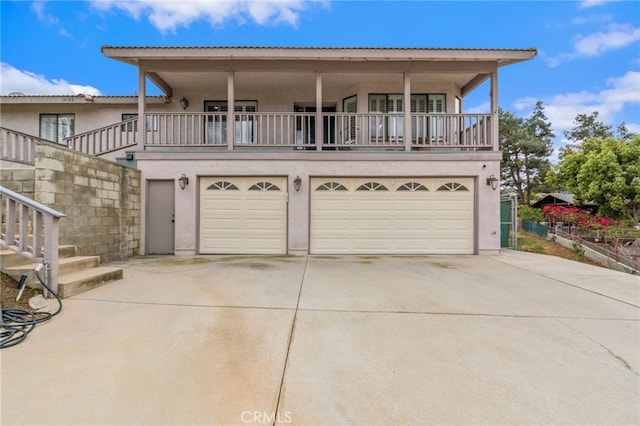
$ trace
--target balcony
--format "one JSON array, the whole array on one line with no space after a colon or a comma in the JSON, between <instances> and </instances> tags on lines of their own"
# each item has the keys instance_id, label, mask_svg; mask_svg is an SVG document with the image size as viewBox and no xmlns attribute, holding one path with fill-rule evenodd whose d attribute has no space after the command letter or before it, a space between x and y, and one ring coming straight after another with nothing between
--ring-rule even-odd
<instances>
[{"instance_id":1,"label":"balcony","mask_svg":"<svg viewBox=\"0 0 640 426\"><path fill-rule=\"evenodd\" d=\"M228 128L229 117L228 113L145 113L145 131L142 135L143 141L138 130L139 120L135 119L76 135L65 140L69 147L89 154L97 155L134 146L144 149L181 148L195 148L211 150L315 150L340 151L355 150L364 151L489 151L498 149L492 137L491 114L410 114L410 126L405 126L405 114L361 113L321 113L322 129L317 129L318 116L314 113L264 113L252 112L232 114L233 129ZM405 138L406 130L410 131L411 137ZM229 143L229 134L233 142Z\"/></svg>"}]
</instances>

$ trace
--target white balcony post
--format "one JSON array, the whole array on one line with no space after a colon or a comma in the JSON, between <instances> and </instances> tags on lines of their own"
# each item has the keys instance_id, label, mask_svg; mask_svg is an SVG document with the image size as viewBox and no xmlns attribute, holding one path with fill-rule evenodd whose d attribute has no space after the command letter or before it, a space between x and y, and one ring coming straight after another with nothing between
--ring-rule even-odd
<instances>
[{"instance_id":1,"label":"white balcony post","mask_svg":"<svg viewBox=\"0 0 640 426\"><path fill-rule=\"evenodd\" d=\"M403 134L405 146L405 151L410 151L411 149L412 138L411 113L411 77L410 73L406 72L404 74L404 113Z\"/></svg>"},{"instance_id":2,"label":"white balcony post","mask_svg":"<svg viewBox=\"0 0 640 426\"><path fill-rule=\"evenodd\" d=\"M142 68L138 68L138 133L137 150L144 150L146 143L146 121L145 114L146 92L146 72Z\"/></svg>"},{"instance_id":3,"label":"white balcony post","mask_svg":"<svg viewBox=\"0 0 640 426\"><path fill-rule=\"evenodd\" d=\"M323 82L321 73L316 73L316 110L315 139L317 150L320 151L322 150L323 142L323 115L322 111L323 97L322 89Z\"/></svg>"},{"instance_id":4,"label":"white balcony post","mask_svg":"<svg viewBox=\"0 0 640 426\"><path fill-rule=\"evenodd\" d=\"M235 74L233 71L229 71L227 75L227 124L226 133L228 149L230 151L234 149L235 135Z\"/></svg>"},{"instance_id":5,"label":"white balcony post","mask_svg":"<svg viewBox=\"0 0 640 426\"><path fill-rule=\"evenodd\" d=\"M498 98L498 71L497 66L491 73L491 90L490 94L491 98L491 122L490 133L491 137L492 149L495 151L499 150L499 132L498 111L499 107Z\"/></svg>"}]
</instances>

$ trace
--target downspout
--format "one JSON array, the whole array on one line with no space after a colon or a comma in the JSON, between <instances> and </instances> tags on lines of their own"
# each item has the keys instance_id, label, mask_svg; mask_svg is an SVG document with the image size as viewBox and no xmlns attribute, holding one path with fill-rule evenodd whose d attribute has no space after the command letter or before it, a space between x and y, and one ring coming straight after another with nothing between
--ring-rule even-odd
<instances>
[{"instance_id":1,"label":"downspout","mask_svg":"<svg viewBox=\"0 0 640 426\"><path fill-rule=\"evenodd\" d=\"M145 149L146 141L146 120L145 116L146 90L146 72L139 65L138 72L138 133L137 150L142 151Z\"/></svg>"}]
</instances>

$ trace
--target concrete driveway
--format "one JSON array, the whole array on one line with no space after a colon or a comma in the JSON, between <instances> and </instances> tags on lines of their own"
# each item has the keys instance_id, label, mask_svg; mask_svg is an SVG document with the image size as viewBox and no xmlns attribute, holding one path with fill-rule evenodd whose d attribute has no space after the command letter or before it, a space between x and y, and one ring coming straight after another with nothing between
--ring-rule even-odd
<instances>
[{"instance_id":1,"label":"concrete driveway","mask_svg":"<svg viewBox=\"0 0 640 426\"><path fill-rule=\"evenodd\" d=\"M143 257L124 262L125 279L65 300L62 313L49 323L37 327L25 342L1 352L1 425L196 425L243 424L361 425L482 424L640 424L640 277L546 256L507 251L497 256L353 257Z\"/></svg>"}]
</instances>

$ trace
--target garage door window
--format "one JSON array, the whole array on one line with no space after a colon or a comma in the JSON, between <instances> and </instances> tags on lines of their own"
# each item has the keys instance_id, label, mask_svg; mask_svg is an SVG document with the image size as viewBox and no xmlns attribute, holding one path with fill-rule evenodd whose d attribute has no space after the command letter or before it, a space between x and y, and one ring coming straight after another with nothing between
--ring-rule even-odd
<instances>
[{"instance_id":1,"label":"garage door window","mask_svg":"<svg viewBox=\"0 0 640 426\"><path fill-rule=\"evenodd\" d=\"M375 182L368 182L366 183L361 185L355 190L360 191L387 191L388 189L383 185L379 183Z\"/></svg>"},{"instance_id":2,"label":"garage door window","mask_svg":"<svg viewBox=\"0 0 640 426\"><path fill-rule=\"evenodd\" d=\"M253 185L249 188L249 191L280 191L280 188L275 185L272 183L264 181L265 182L259 182Z\"/></svg>"},{"instance_id":3,"label":"garage door window","mask_svg":"<svg viewBox=\"0 0 640 426\"><path fill-rule=\"evenodd\" d=\"M416 182L408 182L398 187L397 191L428 191L428 190L425 186L420 183Z\"/></svg>"},{"instance_id":4,"label":"garage door window","mask_svg":"<svg viewBox=\"0 0 640 426\"><path fill-rule=\"evenodd\" d=\"M468 189L463 185L459 183L454 182L450 182L439 187L437 191L468 191Z\"/></svg>"},{"instance_id":5,"label":"garage door window","mask_svg":"<svg viewBox=\"0 0 640 426\"><path fill-rule=\"evenodd\" d=\"M330 181L323 184L317 187L318 192L319 191L347 191L347 188L343 185L337 182Z\"/></svg>"},{"instance_id":6,"label":"garage door window","mask_svg":"<svg viewBox=\"0 0 640 426\"><path fill-rule=\"evenodd\" d=\"M220 191L229 190L238 190L237 186L229 182L225 181L218 181L220 182L216 182L208 187L207 186L207 190L222 190Z\"/></svg>"}]
</instances>

